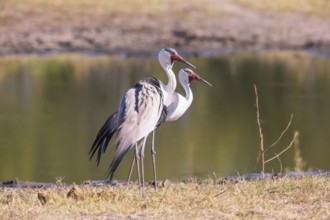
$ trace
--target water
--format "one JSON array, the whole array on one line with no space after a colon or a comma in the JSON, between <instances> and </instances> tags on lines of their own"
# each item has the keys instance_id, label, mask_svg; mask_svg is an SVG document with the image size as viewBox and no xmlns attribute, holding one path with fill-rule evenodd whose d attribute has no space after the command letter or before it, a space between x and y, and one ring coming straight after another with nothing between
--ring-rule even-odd
<instances>
[{"instance_id":1,"label":"water","mask_svg":"<svg viewBox=\"0 0 330 220\"><path fill-rule=\"evenodd\" d=\"M196 72L213 84L212 88L194 81L191 86L194 92L194 100L191 107L182 118L175 122L166 123L156 131L157 166L159 179L181 179L194 176L201 177L214 176L241 175L260 172L261 164L256 164L260 140L256 118L255 97L253 83L258 87L261 120L266 148L276 140L287 125L292 113L293 117L291 125L279 143L267 152L268 159L289 145L295 131L299 131L299 138L295 145L281 156L281 160L276 160L266 165L266 172L276 172L295 169L297 163L305 170L330 170L330 134L330 59L296 52L268 52L257 54L248 53L210 58L189 58L198 68ZM166 78L156 59L126 59L114 57L74 55L24 56L0 57L0 180L56 181L71 182L78 182L89 179L104 179L111 161L114 147L112 143L98 168L94 160L89 162L88 152L100 127L107 117L117 108L120 96L140 79L150 74L166 82ZM115 175L115 179L126 179L132 155L128 154L123 161ZM148 141L146 156L146 179L152 179L151 161L149 153L150 145ZM175 71L183 66L176 64Z\"/></svg>"}]
</instances>

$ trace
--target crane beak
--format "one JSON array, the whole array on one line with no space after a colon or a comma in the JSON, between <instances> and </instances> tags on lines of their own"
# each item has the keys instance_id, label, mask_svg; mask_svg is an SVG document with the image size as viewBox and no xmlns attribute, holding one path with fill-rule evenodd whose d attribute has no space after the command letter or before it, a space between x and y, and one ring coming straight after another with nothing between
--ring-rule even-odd
<instances>
[{"instance_id":1,"label":"crane beak","mask_svg":"<svg viewBox=\"0 0 330 220\"><path fill-rule=\"evenodd\" d=\"M212 87L212 84L207 81L204 79L198 76L196 79L196 80L209 86Z\"/></svg>"},{"instance_id":2,"label":"crane beak","mask_svg":"<svg viewBox=\"0 0 330 220\"><path fill-rule=\"evenodd\" d=\"M174 54L171 56L172 62L173 63L175 61L181 62L181 63L185 64L190 67L196 69L196 67L192 64L187 61L182 57L178 54Z\"/></svg>"},{"instance_id":3,"label":"crane beak","mask_svg":"<svg viewBox=\"0 0 330 220\"><path fill-rule=\"evenodd\" d=\"M209 86L212 87L212 84L207 81L199 76L199 75L195 73L191 73L188 75L189 83L190 83L194 80L196 80Z\"/></svg>"}]
</instances>

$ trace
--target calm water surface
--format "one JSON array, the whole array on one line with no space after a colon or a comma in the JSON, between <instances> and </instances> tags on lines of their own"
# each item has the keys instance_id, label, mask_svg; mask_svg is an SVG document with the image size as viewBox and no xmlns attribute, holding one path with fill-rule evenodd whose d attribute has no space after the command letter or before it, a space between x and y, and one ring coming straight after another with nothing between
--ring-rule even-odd
<instances>
[{"instance_id":1,"label":"calm water surface","mask_svg":"<svg viewBox=\"0 0 330 220\"><path fill-rule=\"evenodd\" d=\"M180 179L193 176L204 177L216 175L220 176L260 172L260 164L256 164L260 139L256 119L255 97L253 83L258 87L261 119L266 147L275 142L289 121L290 115L294 114L291 126L278 144L267 152L267 157L271 157L289 145L295 131L299 131L299 140L295 144L304 163L304 170L317 169L330 170L330 58L310 56L304 53L280 52L269 52L258 54L242 54L212 58L189 58L198 67L197 72L214 85L211 88L194 81L191 86L194 92L194 101L191 107L182 118L175 122L166 123L157 130L156 137L157 164L159 179ZM94 160L89 162L88 152L100 127L108 116L116 109L122 94L144 76L152 75L166 82L166 78L156 59L127 59L103 56L65 55L0 57L0 180L15 179L33 181L55 181L60 177L65 182L78 182L88 179L104 179L115 148L112 143L98 168ZM281 157L282 169L294 170L296 149L292 148ZM126 179L131 159L131 154L126 156L115 175L115 179ZM153 178L148 145L146 155L146 178ZM278 172L281 168L279 161L275 161L266 165L267 172ZM175 71L179 70L181 64L176 64Z\"/></svg>"}]
</instances>

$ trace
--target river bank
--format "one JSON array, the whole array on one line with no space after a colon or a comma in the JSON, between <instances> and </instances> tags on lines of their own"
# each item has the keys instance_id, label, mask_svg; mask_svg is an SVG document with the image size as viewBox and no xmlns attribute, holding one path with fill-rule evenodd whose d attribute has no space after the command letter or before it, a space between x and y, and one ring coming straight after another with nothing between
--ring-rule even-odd
<instances>
[{"instance_id":1,"label":"river bank","mask_svg":"<svg viewBox=\"0 0 330 220\"><path fill-rule=\"evenodd\" d=\"M162 1L158 5L152 1L132 1L138 3L124 6L112 5L101 0L99 4L78 3L58 1L51 3L47 1L35 1L29 0L26 4L17 2L3 1L0 6L1 13L0 26L0 55L28 53L81 52L95 53L118 54L126 56L150 56L163 47L172 47L190 54L198 56L207 56L220 53L229 53L236 50L303 49L330 50L330 16L311 15L295 12L280 12L255 9L233 0L216 1L212 0L202 3L191 0L190 4L178 3L171 1L166 2Z\"/></svg>"},{"instance_id":2,"label":"river bank","mask_svg":"<svg viewBox=\"0 0 330 220\"><path fill-rule=\"evenodd\" d=\"M248 181L223 181L217 178L200 180L194 178L184 182L175 182L165 181L156 193L152 186L146 186L146 198L141 198L137 184L112 186L107 184L98 186L88 185L62 186L60 182L50 188L0 188L0 211L2 219L19 219L23 218L42 219L139 219L151 218L192 219L198 218L207 219L213 218L220 219L261 219L325 219L329 218L330 199L330 185L329 176L319 176L308 175L294 178L267 178Z\"/></svg>"}]
</instances>

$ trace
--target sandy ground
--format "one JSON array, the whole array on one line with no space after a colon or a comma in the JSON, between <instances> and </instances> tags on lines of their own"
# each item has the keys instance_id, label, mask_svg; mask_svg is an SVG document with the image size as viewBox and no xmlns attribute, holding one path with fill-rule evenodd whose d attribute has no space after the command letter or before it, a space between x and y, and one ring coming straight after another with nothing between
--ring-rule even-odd
<instances>
[{"instance_id":1,"label":"sandy ground","mask_svg":"<svg viewBox=\"0 0 330 220\"><path fill-rule=\"evenodd\" d=\"M125 14L102 11L87 10L74 12L62 8L53 10L17 8L10 6L0 6L0 54L67 52L111 53L127 55L148 55L163 47L173 47L195 55L200 55L204 56L236 50L283 49L307 49L330 50L330 18L290 13L261 12L240 6L224 0L213 6L215 10L213 14L193 7L175 11L176 15L168 14L157 15L151 14ZM221 15L216 14L216 9L224 11Z\"/></svg>"}]
</instances>

